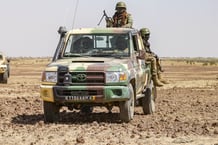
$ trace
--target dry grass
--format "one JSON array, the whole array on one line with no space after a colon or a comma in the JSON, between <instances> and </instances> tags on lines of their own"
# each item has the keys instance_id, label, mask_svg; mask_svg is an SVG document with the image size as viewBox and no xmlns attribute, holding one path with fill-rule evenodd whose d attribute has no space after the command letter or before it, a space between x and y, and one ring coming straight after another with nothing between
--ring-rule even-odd
<instances>
[{"instance_id":1,"label":"dry grass","mask_svg":"<svg viewBox=\"0 0 218 145\"><path fill-rule=\"evenodd\" d=\"M18 57L14 58L10 58L10 63L16 65L21 64L25 65L34 64L45 64L45 65L49 63L50 61L51 63L52 58L50 57Z\"/></svg>"},{"instance_id":2,"label":"dry grass","mask_svg":"<svg viewBox=\"0 0 218 145\"><path fill-rule=\"evenodd\" d=\"M196 65L200 66L198 65L205 66L217 66L218 64L218 58L213 58L209 57L205 58L201 57L191 58L186 57L182 58L183 57L179 58L162 58L162 62L165 64L173 66L174 65Z\"/></svg>"}]
</instances>

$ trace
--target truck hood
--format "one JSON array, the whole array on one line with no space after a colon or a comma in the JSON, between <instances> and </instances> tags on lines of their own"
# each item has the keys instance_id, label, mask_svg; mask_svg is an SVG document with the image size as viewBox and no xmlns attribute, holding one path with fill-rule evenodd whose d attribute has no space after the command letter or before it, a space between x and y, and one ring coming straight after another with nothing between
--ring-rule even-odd
<instances>
[{"instance_id":1,"label":"truck hood","mask_svg":"<svg viewBox=\"0 0 218 145\"><path fill-rule=\"evenodd\" d=\"M109 71L124 71L132 67L130 61L130 59L125 58L118 58L120 59L113 58L95 57L85 57L87 58L81 57L77 57L79 58L64 59L60 59L56 61L49 64L47 68L47 71L56 71L59 65L60 66L68 66L70 71Z\"/></svg>"}]
</instances>

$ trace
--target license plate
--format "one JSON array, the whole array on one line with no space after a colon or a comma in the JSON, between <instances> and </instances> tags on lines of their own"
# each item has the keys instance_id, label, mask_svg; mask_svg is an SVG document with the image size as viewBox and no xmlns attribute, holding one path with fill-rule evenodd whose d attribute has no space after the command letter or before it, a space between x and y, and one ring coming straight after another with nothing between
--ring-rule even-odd
<instances>
[{"instance_id":1,"label":"license plate","mask_svg":"<svg viewBox=\"0 0 218 145\"><path fill-rule=\"evenodd\" d=\"M65 96L65 100L73 100L77 101L84 100L95 100L95 96Z\"/></svg>"}]
</instances>

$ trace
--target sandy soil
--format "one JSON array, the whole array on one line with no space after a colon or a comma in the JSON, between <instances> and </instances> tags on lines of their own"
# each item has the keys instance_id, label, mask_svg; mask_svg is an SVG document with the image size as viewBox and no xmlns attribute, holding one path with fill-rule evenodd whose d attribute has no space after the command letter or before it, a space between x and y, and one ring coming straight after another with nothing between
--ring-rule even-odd
<instances>
[{"instance_id":1,"label":"sandy soil","mask_svg":"<svg viewBox=\"0 0 218 145\"><path fill-rule=\"evenodd\" d=\"M97 144L102 145L189 145L218 145L218 66L202 66L202 64L189 65L184 62L168 61L163 61L162 63L165 70L164 75L171 83L158 89L158 98L156 101L156 113L152 115L143 115L141 107L136 107L134 119L129 123L121 123L118 114L118 108L114 107L110 115L105 108L96 107L91 115L87 115L81 114L77 111L69 111L65 108L62 109L60 122L56 124L45 124L43 119L42 102L39 96L39 89L41 74L44 67L49 61L49 59L27 59L11 59L11 75L8 84L0 84L0 144L5 145L21 144L32 145L37 144L54 145L58 144L71 145L93 145Z\"/></svg>"}]
</instances>

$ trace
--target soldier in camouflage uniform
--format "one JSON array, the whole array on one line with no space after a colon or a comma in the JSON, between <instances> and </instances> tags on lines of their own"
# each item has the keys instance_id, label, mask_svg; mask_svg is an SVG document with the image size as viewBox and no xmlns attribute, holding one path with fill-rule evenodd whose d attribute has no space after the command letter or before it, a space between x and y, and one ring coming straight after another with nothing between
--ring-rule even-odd
<instances>
[{"instance_id":1,"label":"soldier in camouflage uniform","mask_svg":"<svg viewBox=\"0 0 218 145\"><path fill-rule=\"evenodd\" d=\"M142 28L140 31L143 41L144 46L146 51L146 61L150 61L151 63L152 74L152 78L154 82L155 85L159 87L163 86L164 84L168 84L168 82L162 78L161 73L162 71L159 59L157 55L150 50L150 42L149 44L148 40L150 36L150 32L149 29L145 28Z\"/></svg>"},{"instance_id":2,"label":"soldier in camouflage uniform","mask_svg":"<svg viewBox=\"0 0 218 145\"><path fill-rule=\"evenodd\" d=\"M133 20L131 14L127 13L126 10L126 4L123 2L118 2L116 5L115 11L116 9L116 11L112 18L113 19L110 19L106 18L106 26L109 27L119 27L128 28L132 28Z\"/></svg>"}]
</instances>

